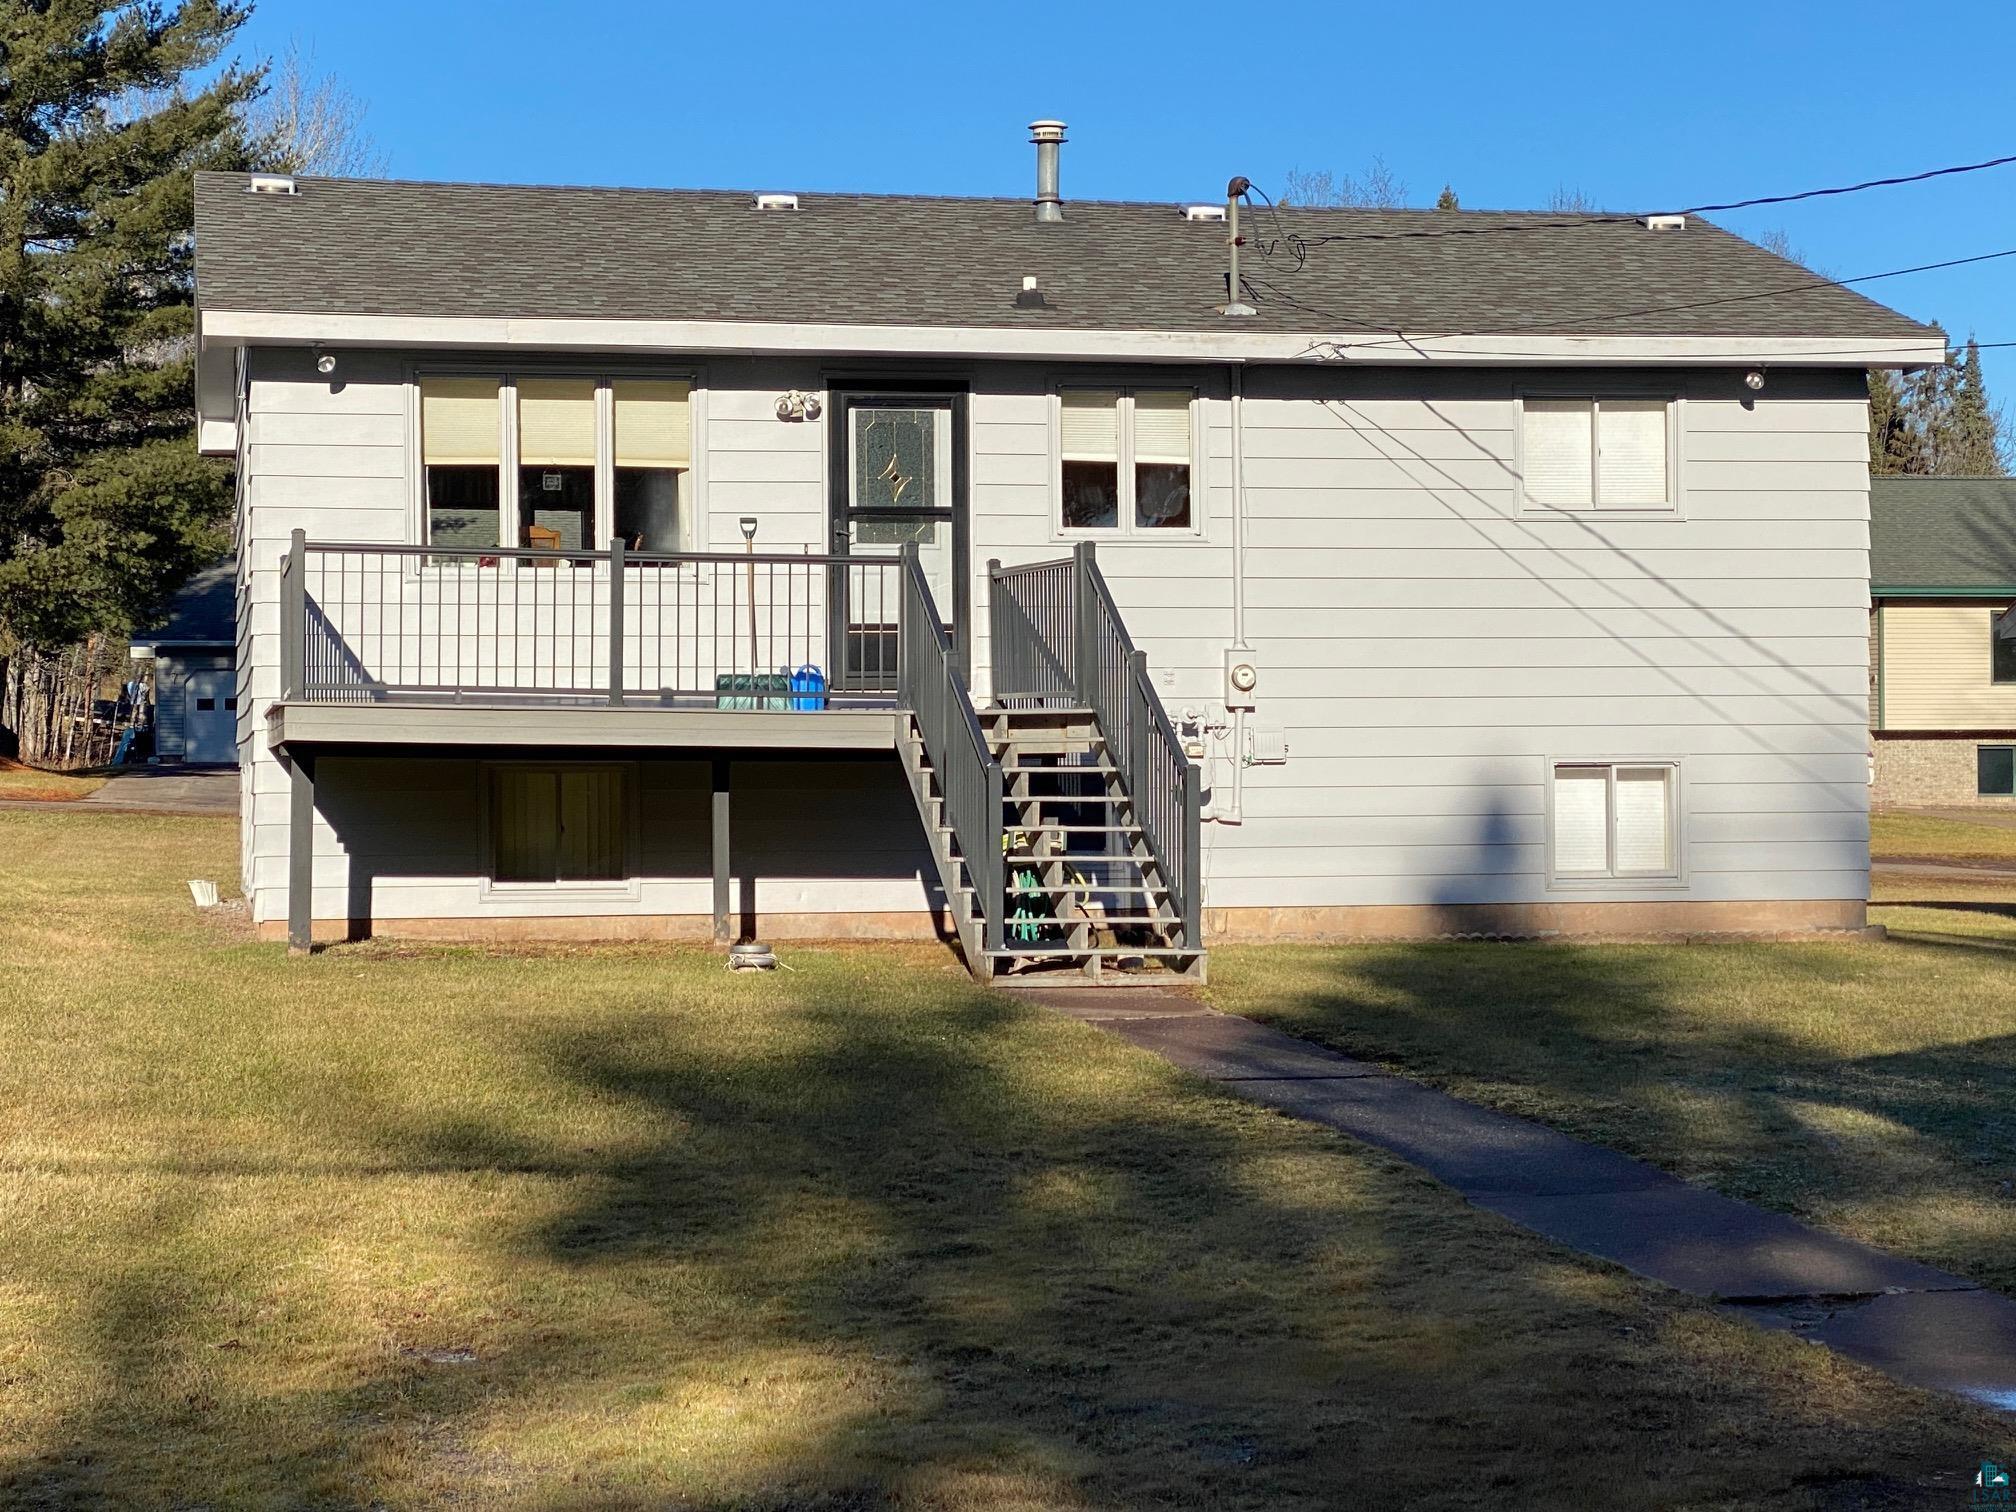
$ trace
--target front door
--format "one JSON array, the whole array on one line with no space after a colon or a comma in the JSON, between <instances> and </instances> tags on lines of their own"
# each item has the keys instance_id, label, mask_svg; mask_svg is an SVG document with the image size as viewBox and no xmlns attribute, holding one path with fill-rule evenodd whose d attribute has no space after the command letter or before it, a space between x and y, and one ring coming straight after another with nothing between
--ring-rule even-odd
<instances>
[{"instance_id":1,"label":"front door","mask_svg":"<svg viewBox=\"0 0 2016 1512\"><path fill-rule=\"evenodd\" d=\"M965 393L941 388L836 390L831 420L832 548L835 555L893 557L913 542L937 606L964 659L967 586ZM844 687L894 688L898 586L891 573L842 571L834 599L835 637Z\"/></svg>"}]
</instances>

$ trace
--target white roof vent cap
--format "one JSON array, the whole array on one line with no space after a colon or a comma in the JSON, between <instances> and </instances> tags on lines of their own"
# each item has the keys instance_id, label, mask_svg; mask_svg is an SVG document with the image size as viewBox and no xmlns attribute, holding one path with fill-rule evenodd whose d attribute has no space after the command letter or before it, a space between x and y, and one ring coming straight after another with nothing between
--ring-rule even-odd
<instances>
[{"instance_id":1,"label":"white roof vent cap","mask_svg":"<svg viewBox=\"0 0 2016 1512\"><path fill-rule=\"evenodd\" d=\"M254 172L249 177L245 192L253 194L286 195L295 195L299 193L294 177L283 174Z\"/></svg>"},{"instance_id":2,"label":"white roof vent cap","mask_svg":"<svg viewBox=\"0 0 2016 1512\"><path fill-rule=\"evenodd\" d=\"M782 210L795 211L800 208L799 197L794 193L758 193L755 197L755 208L759 210Z\"/></svg>"},{"instance_id":3,"label":"white roof vent cap","mask_svg":"<svg viewBox=\"0 0 2016 1512\"><path fill-rule=\"evenodd\" d=\"M1663 231L1684 230L1688 221L1684 214L1662 214L1646 216L1644 222L1646 229L1656 232Z\"/></svg>"},{"instance_id":4,"label":"white roof vent cap","mask_svg":"<svg viewBox=\"0 0 2016 1512\"><path fill-rule=\"evenodd\" d=\"M1224 223L1228 217L1225 206L1217 204L1190 204L1180 207L1181 215L1188 222Z\"/></svg>"}]
</instances>

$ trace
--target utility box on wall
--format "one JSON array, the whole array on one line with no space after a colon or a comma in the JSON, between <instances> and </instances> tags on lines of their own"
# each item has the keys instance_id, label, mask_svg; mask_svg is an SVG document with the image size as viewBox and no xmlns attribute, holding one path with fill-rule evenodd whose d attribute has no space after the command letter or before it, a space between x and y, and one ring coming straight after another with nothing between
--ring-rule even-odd
<instances>
[{"instance_id":1,"label":"utility box on wall","mask_svg":"<svg viewBox=\"0 0 2016 1512\"><path fill-rule=\"evenodd\" d=\"M1259 682L1259 670L1255 655L1249 648L1233 647L1225 651L1225 706L1230 710L1250 710L1255 708Z\"/></svg>"}]
</instances>

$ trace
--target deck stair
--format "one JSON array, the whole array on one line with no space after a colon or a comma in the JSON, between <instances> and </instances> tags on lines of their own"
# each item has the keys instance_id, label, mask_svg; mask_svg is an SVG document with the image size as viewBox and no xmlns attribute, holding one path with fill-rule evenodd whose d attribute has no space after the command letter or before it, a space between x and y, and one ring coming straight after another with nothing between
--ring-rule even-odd
<instances>
[{"instance_id":1,"label":"deck stair","mask_svg":"<svg viewBox=\"0 0 2016 1512\"><path fill-rule=\"evenodd\" d=\"M905 643L905 714L899 727L899 749L966 958L977 979L1052 984L1201 980L1205 967L1197 880L1198 774L1185 758L1147 680L1145 658L1128 643L1088 548L1070 560L993 571L993 683L1001 695L975 708L946 641L916 635ZM906 623L937 625L920 573L906 590L925 599ZM1107 678L1078 647L1106 652Z\"/></svg>"}]
</instances>

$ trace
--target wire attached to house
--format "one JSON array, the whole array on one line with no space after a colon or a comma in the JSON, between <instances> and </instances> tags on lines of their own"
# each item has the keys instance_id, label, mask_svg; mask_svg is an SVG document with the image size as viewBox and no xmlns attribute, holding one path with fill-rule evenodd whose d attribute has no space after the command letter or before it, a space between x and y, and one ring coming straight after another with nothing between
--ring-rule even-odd
<instances>
[{"instance_id":1,"label":"wire attached to house","mask_svg":"<svg viewBox=\"0 0 2016 1512\"><path fill-rule=\"evenodd\" d=\"M1254 240L1253 244L1265 258L1285 249L1299 272L1311 249L1333 243L1422 240L1466 236L1518 234L1610 224L1636 223L1654 215L1700 215L1786 204L1900 186L2016 164L2016 153L1970 163L1945 166L1908 174L1869 179L1860 182L1667 210L1635 213L1593 213L1554 220L1482 226L1461 226L1405 231L1331 233L1313 237L1283 231L1275 210L1276 241ZM1275 202L1259 191L1271 212Z\"/></svg>"}]
</instances>

